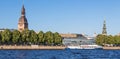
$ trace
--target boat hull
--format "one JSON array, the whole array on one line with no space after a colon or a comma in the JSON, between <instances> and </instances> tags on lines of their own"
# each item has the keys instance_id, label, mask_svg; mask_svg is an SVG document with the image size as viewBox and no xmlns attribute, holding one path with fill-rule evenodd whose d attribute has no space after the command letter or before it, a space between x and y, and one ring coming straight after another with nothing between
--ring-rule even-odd
<instances>
[{"instance_id":1,"label":"boat hull","mask_svg":"<svg viewBox=\"0 0 120 59\"><path fill-rule=\"evenodd\" d=\"M94 45L80 45L78 46L67 46L67 48L72 49L102 49L102 46Z\"/></svg>"}]
</instances>

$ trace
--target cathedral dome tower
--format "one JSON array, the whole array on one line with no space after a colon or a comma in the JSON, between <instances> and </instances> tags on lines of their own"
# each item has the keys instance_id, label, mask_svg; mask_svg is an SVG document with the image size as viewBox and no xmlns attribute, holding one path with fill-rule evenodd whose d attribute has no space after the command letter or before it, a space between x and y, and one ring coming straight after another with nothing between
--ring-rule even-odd
<instances>
[{"instance_id":1,"label":"cathedral dome tower","mask_svg":"<svg viewBox=\"0 0 120 59\"><path fill-rule=\"evenodd\" d=\"M25 9L23 4L21 12L21 17L19 18L18 25L18 30L21 32L26 29L28 29L28 24L27 19L25 15Z\"/></svg>"}]
</instances>

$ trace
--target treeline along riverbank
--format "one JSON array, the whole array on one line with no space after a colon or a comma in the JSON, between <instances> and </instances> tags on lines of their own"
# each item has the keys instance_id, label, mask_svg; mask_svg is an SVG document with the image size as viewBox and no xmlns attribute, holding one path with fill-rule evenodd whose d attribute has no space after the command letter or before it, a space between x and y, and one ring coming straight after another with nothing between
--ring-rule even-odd
<instances>
[{"instance_id":1,"label":"treeline along riverbank","mask_svg":"<svg viewBox=\"0 0 120 59\"><path fill-rule=\"evenodd\" d=\"M62 37L58 34L60 33L54 32L56 33L53 33L50 31L45 32L45 33L42 31L41 31L37 33L35 31L31 30L27 30L27 29L21 32L20 32L17 30L11 31L8 29L7 29L3 31L0 31L0 45L46 45L51 46L62 45Z\"/></svg>"},{"instance_id":2,"label":"treeline along riverbank","mask_svg":"<svg viewBox=\"0 0 120 59\"><path fill-rule=\"evenodd\" d=\"M112 46L117 47L115 46L120 47L120 36L118 35L113 36L111 35L105 35L99 34L98 36L97 34L96 40L96 44L104 46L110 46L114 47Z\"/></svg>"}]
</instances>

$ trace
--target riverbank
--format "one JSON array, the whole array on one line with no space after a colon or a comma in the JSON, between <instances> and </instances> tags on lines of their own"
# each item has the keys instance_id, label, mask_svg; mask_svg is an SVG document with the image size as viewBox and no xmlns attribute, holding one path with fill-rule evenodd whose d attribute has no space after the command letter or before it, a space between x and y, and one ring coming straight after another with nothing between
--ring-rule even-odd
<instances>
[{"instance_id":1,"label":"riverbank","mask_svg":"<svg viewBox=\"0 0 120 59\"><path fill-rule=\"evenodd\" d=\"M4 46L0 46L1 51L3 49L7 49L5 50L9 49L13 50L11 49L17 49L15 50L20 49L27 49L25 50L29 49L27 50L31 49L35 49L48 50L63 50L67 47L65 46L40 46L36 45L26 46L18 46L6 45L2 45ZM103 47L103 49L108 50L120 50L120 47Z\"/></svg>"},{"instance_id":2,"label":"riverbank","mask_svg":"<svg viewBox=\"0 0 120 59\"><path fill-rule=\"evenodd\" d=\"M54 49L58 50L62 50L66 48L65 46L43 46L33 45L31 46L0 46L0 49L27 49L25 50L30 49L42 49L40 50L44 49L42 50L46 49L50 49L50 50Z\"/></svg>"},{"instance_id":3,"label":"riverbank","mask_svg":"<svg viewBox=\"0 0 120 59\"><path fill-rule=\"evenodd\" d=\"M120 50L120 47L103 47L103 49L110 50Z\"/></svg>"}]
</instances>

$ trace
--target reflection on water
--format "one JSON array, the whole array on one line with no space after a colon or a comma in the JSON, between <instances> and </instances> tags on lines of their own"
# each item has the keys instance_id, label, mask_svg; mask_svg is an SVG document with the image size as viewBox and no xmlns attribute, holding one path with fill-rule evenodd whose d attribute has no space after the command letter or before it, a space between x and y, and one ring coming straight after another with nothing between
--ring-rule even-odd
<instances>
[{"instance_id":1,"label":"reflection on water","mask_svg":"<svg viewBox=\"0 0 120 59\"><path fill-rule=\"evenodd\" d=\"M120 50L0 50L0 59L120 59Z\"/></svg>"}]
</instances>

